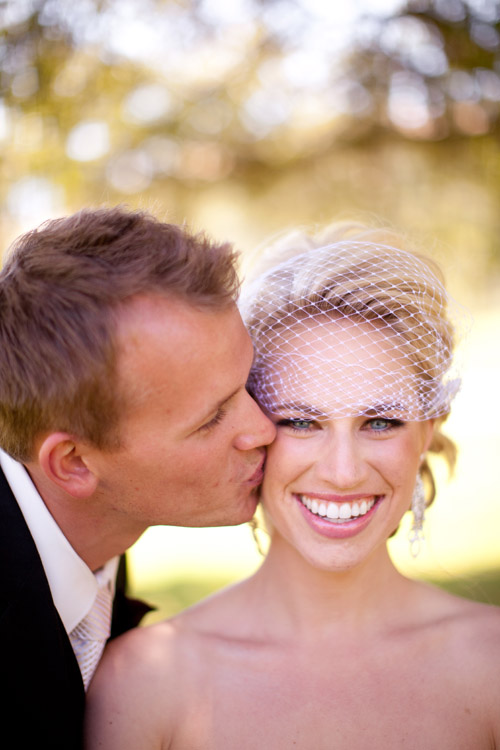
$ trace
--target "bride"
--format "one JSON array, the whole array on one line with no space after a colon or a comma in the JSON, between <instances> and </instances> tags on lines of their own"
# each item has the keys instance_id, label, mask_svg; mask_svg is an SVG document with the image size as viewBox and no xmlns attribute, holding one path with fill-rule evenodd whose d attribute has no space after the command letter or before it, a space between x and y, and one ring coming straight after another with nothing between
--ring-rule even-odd
<instances>
[{"instance_id":1,"label":"bride","mask_svg":"<svg viewBox=\"0 0 500 750\"><path fill-rule=\"evenodd\" d=\"M458 387L452 353L455 333L447 313L449 303L439 270L432 262L403 248L400 241L378 231L351 232L319 238L296 235L288 245L272 252L266 268L248 286L242 307L257 353L248 388L277 426L277 438L269 450L261 494L263 517L271 541L264 562L254 575L163 623L133 631L114 641L107 649L88 694L86 747L122 750L176 749L185 750L402 750L478 750L500 747L500 609L464 600L398 573L385 546L411 507L412 518L409 543L415 555L422 540L424 509L435 496L429 454L453 458L453 445L440 431Z\"/></svg>"}]
</instances>

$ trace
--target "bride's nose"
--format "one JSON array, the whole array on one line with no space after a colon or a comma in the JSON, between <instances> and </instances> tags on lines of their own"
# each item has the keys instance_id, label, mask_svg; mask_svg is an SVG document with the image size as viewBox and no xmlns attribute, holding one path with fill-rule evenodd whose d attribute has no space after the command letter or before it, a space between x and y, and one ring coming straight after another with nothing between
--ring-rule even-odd
<instances>
[{"instance_id":1,"label":"bride's nose","mask_svg":"<svg viewBox=\"0 0 500 750\"><path fill-rule=\"evenodd\" d=\"M366 479L368 471L368 465L363 455L362 450L354 435L351 431L344 429L333 430L326 436L314 467L318 477L329 484L333 489L342 490L355 489Z\"/></svg>"}]
</instances>

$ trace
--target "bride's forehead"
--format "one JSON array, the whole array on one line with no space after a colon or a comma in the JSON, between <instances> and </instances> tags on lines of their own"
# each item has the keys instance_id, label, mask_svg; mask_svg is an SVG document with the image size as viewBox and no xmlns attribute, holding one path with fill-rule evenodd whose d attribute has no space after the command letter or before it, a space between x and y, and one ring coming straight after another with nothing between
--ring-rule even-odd
<instances>
[{"instance_id":1,"label":"bride's forehead","mask_svg":"<svg viewBox=\"0 0 500 750\"><path fill-rule=\"evenodd\" d=\"M382 411L393 407L398 410L418 409L415 393L415 377L399 336L389 327L344 318L340 319L327 319L323 322L305 321L281 333L279 345L261 361L262 368L258 384L258 395L267 407L286 402L307 403L327 413L364 413L371 410Z\"/></svg>"},{"instance_id":2,"label":"bride's forehead","mask_svg":"<svg viewBox=\"0 0 500 750\"><path fill-rule=\"evenodd\" d=\"M351 318L335 318L323 316L319 319L311 319L297 322L294 326L279 332L279 347L276 340L271 345L271 350L279 348L279 352L289 355L294 354L301 358L313 355L322 357L325 364L332 359L338 367L344 360L347 365L353 357L357 359L361 355L367 358L387 358L388 362L399 359L397 355L403 343L400 337L389 326ZM404 352L399 352L402 357Z\"/></svg>"}]
</instances>

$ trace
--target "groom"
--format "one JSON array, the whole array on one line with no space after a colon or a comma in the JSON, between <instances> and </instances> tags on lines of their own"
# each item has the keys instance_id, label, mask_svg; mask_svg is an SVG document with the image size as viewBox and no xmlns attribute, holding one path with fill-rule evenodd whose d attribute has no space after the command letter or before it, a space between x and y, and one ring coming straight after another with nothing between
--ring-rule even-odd
<instances>
[{"instance_id":1,"label":"groom","mask_svg":"<svg viewBox=\"0 0 500 750\"><path fill-rule=\"evenodd\" d=\"M86 210L45 224L15 241L0 276L0 628L2 651L0 702L5 736L15 737L15 747L44 746L57 750L80 748L84 695L108 635L111 606L113 636L137 624L147 608L125 598L123 553L151 525L210 526L240 524L251 519L257 502L256 489L262 477L264 446L274 438L274 429L244 388L253 357L252 346L235 305L238 287L234 253L228 244L218 244L178 226L160 222L147 213L113 209Z\"/></svg>"}]
</instances>

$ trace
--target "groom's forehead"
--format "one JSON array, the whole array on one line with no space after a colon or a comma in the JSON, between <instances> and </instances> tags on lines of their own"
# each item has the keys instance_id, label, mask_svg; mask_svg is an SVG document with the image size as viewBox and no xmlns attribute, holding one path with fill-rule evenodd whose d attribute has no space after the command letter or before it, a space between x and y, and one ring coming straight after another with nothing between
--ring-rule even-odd
<instances>
[{"instance_id":1,"label":"groom's forehead","mask_svg":"<svg viewBox=\"0 0 500 750\"><path fill-rule=\"evenodd\" d=\"M195 307L184 301L160 298L139 300L126 311L120 323L117 350L117 363L118 377L122 390L125 411L131 414L158 409L181 426L195 425L226 402L246 383L254 355L251 340L235 304L215 308ZM173 426L170 421L164 425L166 430Z\"/></svg>"}]
</instances>

